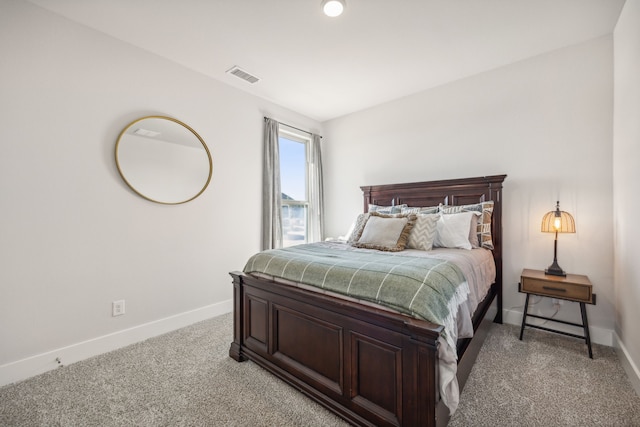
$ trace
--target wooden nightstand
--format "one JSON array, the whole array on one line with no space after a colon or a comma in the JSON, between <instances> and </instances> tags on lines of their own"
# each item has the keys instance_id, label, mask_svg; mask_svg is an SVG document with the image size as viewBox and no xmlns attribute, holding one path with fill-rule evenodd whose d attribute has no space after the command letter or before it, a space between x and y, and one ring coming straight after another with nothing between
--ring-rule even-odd
<instances>
[{"instance_id":1,"label":"wooden nightstand","mask_svg":"<svg viewBox=\"0 0 640 427\"><path fill-rule=\"evenodd\" d=\"M585 304L596 304L596 296L592 291L592 285L587 276L568 274L564 277L560 276L546 275L544 271L523 269L519 286L519 292L527 293L520 334L520 340L522 340L525 326L582 339L587 343L589 357L593 358L588 322ZM562 299L580 303L582 320L581 324L535 315L528 313L529 298L530 294L546 297ZM528 316L564 324L581 327L584 331L584 336L569 333L527 323L526 320Z\"/></svg>"}]
</instances>

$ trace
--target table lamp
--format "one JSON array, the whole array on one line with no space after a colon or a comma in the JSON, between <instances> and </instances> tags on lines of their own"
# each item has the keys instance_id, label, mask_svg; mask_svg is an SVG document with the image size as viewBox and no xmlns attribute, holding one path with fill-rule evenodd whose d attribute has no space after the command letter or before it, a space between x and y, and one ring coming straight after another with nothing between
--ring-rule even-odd
<instances>
[{"instance_id":1,"label":"table lamp","mask_svg":"<svg viewBox=\"0 0 640 427\"><path fill-rule=\"evenodd\" d=\"M559 205L559 201L557 201L556 209L545 214L542 220L541 231L546 232L555 233L554 248L554 256L553 263L545 271L545 275L566 276L566 274L562 268L558 265L557 258L557 249L558 233L575 233L575 221L571 214L560 210Z\"/></svg>"}]
</instances>

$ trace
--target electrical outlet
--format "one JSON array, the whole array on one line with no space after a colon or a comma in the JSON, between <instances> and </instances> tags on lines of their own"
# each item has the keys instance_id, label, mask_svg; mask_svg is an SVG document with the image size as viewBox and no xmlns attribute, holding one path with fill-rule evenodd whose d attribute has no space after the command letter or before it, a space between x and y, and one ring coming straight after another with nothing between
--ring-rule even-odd
<instances>
[{"instance_id":1,"label":"electrical outlet","mask_svg":"<svg viewBox=\"0 0 640 427\"><path fill-rule=\"evenodd\" d=\"M125 314L125 300L120 300L116 301L112 301L112 315L113 317L123 315Z\"/></svg>"}]
</instances>

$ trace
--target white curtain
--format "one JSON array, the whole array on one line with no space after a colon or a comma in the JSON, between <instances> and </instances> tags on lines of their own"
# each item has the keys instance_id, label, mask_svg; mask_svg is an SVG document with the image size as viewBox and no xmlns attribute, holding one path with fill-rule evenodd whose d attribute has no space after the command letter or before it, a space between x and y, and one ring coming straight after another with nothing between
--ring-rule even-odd
<instances>
[{"instance_id":1,"label":"white curtain","mask_svg":"<svg viewBox=\"0 0 640 427\"><path fill-rule=\"evenodd\" d=\"M312 135L309 153L309 162L308 166L309 180L309 227L308 231L309 235L309 242L313 242L322 241L324 233L324 209L323 186L322 155L321 157L321 137L315 134L310 134Z\"/></svg>"},{"instance_id":2,"label":"white curtain","mask_svg":"<svg viewBox=\"0 0 640 427\"><path fill-rule=\"evenodd\" d=\"M279 139L278 122L269 118L265 118L264 127L264 154L263 177L263 221L262 228L263 232L262 241L262 250L277 248L281 248L283 244L282 231L281 196L279 152Z\"/></svg>"}]
</instances>

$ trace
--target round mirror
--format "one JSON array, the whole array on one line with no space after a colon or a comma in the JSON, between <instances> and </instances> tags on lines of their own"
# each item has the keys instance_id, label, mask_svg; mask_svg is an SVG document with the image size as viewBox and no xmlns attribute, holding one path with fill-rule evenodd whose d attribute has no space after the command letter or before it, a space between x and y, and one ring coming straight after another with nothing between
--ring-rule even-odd
<instances>
[{"instance_id":1,"label":"round mirror","mask_svg":"<svg viewBox=\"0 0 640 427\"><path fill-rule=\"evenodd\" d=\"M208 148L200 136L190 127L176 119L159 116L151 116L138 119L126 126L120 134L116 143L115 152L116 164L119 172L126 184L141 197L154 202L166 204L178 204L187 202L199 196L209 184L212 174L212 159Z\"/></svg>"}]
</instances>

